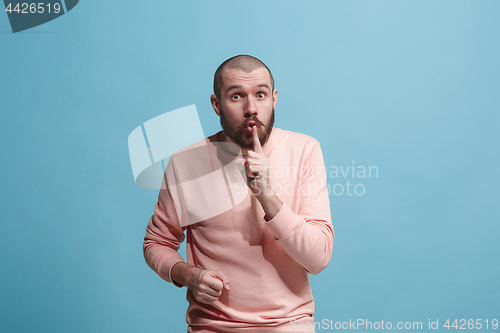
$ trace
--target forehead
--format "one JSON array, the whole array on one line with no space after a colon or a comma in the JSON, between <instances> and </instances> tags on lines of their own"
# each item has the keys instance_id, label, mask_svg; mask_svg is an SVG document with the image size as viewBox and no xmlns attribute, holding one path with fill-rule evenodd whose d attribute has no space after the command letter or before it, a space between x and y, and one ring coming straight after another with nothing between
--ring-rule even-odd
<instances>
[{"instance_id":1,"label":"forehead","mask_svg":"<svg viewBox=\"0 0 500 333\"><path fill-rule=\"evenodd\" d=\"M235 86L250 87L265 84L269 85L269 89L272 89L271 77L267 69L263 67L259 67L250 72L246 72L242 70L238 69L225 69L222 74L222 90L225 91L230 87Z\"/></svg>"}]
</instances>

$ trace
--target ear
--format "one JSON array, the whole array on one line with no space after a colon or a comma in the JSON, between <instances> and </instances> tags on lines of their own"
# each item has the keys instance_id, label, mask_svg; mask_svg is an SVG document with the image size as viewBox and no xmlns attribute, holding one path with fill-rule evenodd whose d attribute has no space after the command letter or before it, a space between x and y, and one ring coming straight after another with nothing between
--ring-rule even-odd
<instances>
[{"instance_id":1,"label":"ear","mask_svg":"<svg viewBox=\"0 0 500 333\"><path fill-rule=\"evenodd\" d=\"M220 107L219 102L215 94L212 94L210 98L212 106L215 112L219 117L220 115Z\"/></svg>"},{"instance_id":2,"label":"ear","mask_svg":"<svg viewBox=\"0 0 500 333\"><path fill-rule=\"evenodd\" d=\"M277 89L274 89L273 94L273 108L276 108L277 103L278 99L278 93Z\"/></svg>"}]
</instances>

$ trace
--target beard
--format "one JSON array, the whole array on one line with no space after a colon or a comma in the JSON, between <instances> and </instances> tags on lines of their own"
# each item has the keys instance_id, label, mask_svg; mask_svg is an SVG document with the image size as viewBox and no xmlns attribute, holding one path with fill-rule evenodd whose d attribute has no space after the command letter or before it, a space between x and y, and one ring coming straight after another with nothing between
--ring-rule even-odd
<instances>
[{"instance_id":1,"label":"beard","mask_svg":"<svg viewBox=\"0 0 500 333\"><path fill-rule=\"evenodd\" d=\"M261 146L264 146L268 139L271 133L274 124L275 116L275 108L273 107L272 111L271 116L267 124L263 123L254 116L249 117L244 121L240 124L234 126L228 123L228 122L224 115L224 110L220 106L220 123L222 128L225 135L229 138L242 149L253 149L252 134L248 134L246 129L250 121L254 121L258 126L258 136Z\"/></svg>"}]
</instances>

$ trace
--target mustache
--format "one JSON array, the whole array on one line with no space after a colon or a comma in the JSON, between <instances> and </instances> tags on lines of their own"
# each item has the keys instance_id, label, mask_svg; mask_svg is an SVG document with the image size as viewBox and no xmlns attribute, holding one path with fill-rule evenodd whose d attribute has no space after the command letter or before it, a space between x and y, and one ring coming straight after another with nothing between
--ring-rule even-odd
<instances>
[{"instance_id":1,"label":"mustache","mask_svg":"<svg viewBox=\"0 0 500 333\"><path fill-rule=\"evenodd\" d=\"M265 127L265 125L255 116L253 116L248 118L247 117L246 121L242 122L242 123L239 127L239 129L244 130L252 120L254 122L260 127Z\"/></svg>"},{"instance_id":2,"label":"mustache","mask_svg":"<svg viewBox=\"0 0 500 333\"><path fill-rule=\"evenodd\" d=\"M251 121L253 121L260 127L266 127L263 122L261 122L256 116L252 116L248 118L240 124L233 127L231 129L232 132L243 132Z\"/></svg>"}]
</instances>

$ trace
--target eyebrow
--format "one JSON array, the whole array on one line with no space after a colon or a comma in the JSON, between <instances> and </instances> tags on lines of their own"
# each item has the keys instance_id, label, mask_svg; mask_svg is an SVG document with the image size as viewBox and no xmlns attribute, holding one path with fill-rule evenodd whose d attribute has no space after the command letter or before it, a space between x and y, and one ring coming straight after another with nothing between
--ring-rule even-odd
<instances>
[{"instance_id":1,"label":"eyebrow","mask_svg":"<svg viewBox=\"0 0 500 333\"><path fill-rule=\"evenodd\" d=\"M263 83L265 84L259 84L258 87L264 87L270 90L271 90L267 83Z\"/></svg>"},{"instance_id":2,"label":"eyebrow","mask_svg":"<svg viewBox=\"0 0 500 333\"><path fill-rule=\"evenodd\" d=\"M226 92L230 92L228 91L235 89L239 89L243 86L239 85L233 85L229 87ZM262 88L260 87L264 87L270 90L270 88L268 84L266 83L261 83L263 84L258 84L257 87Z\"/></svg>"},{"instance_id":3,"label":"eyebrow","mask_svg":"<svg viewBox=\"0 0 500 333\"><path fill-rule=\"evenodd\" d=\"M239 89L242 87L239 85L232 85L234 86L230 86L227 90L227 92L234 89Z\"/></svg>"}]
</instances>

